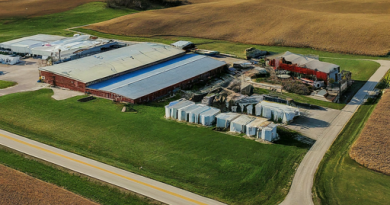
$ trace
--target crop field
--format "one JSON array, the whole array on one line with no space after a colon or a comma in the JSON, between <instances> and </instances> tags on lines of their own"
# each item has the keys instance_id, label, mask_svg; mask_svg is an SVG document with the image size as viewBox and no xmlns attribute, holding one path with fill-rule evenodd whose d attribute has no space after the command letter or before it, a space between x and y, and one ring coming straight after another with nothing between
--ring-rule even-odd
<instances>
[{"instance_id":1,"label":"crop field","mask_svg":"<svg viewBox=\"0 0 390 205\"><path fill-rule=\"evenodd\" d=\"M75 194L65 190L59 187L39 180L20 172L0 164L0 180L1 184L0 189L0 204L6 205L21 204L70 204L96 205L96 203L90 201L79 196Z\"/></svg>"},{"instance_id":2,"label":"crop field","mask_svg":"<svg viewBox=\"0 0 390 205\"><path fill-rule=\"evenodd\" d=\"M10 87L15 85L18 83L14 82L0 80L0 89L2 89Z\"/></svg>"},{"instance_id":3,"label":"crop field","mask_svg":"<svg viewBox=\"0 0 390 205\"><path fill-rule=\"evenodd\" d=\"M390 176L368 169L360 165L349 156L349 152L352 145L358 137L366 122L370 117L371 112L375 109L376 104L363 104L358 110L345 127L329 150L325 155L316 173L313 189L313 197L315 204L320 205L349 204L369 205L378 204L387 204L390 200Z\"/></svg>"},{"instance_id":4,"label":"crop field","mask_svg":"<svg viewBox=\"0 0 390 205\"><path fill-rule=\"evenodd\" d=\"M0 18L20 17L39 16L61 12L74 8L85 3L96 1L103 1L101 0L44 0L0 0Z\"/></svg>"},{"instance_id":5,"label":"crop field","mask_svg":"<svg viewBox=\"0 0 390 205\"><path fill-rule=\"evenodd\" d=\"M85 103L76 102L81 96L61 101L57 101L51 98L52 90L45 89L37 91L6 95L0 97L0 128L69 151L148 177L215 199L231 204L275 204L282 201L288 192L291 180L296 168L310 147L293 139L294 133L280 129L281 140L272 145L259 143L252 140L217 132L208 127L193 126L164 119L164 107L168 102L156 103L145 105L134 105L135 113L120 113L122 106L105 99L98 99Z\"/></svg>"},{"instance_id":6,"label":"crop field","mask_svg":"<svg viewBox=\"0 0 390 205\"><path fill-rule=\"evenodd\" d=\"M366 55L388 55L390 48L390 38L388 34L390 27L390 2L375 0L355 0L333 1L320 0L316 1L300 0L295 1L279 0L274 1L258 0L212 0L208 1L202 0L190 0L191 4L172 8L142 12L125 16L88 26L87 28L106 33L134 36L167 36L172 35L225 40L249 44L257 44L275 46L308 47L325 51Z\"/></svg>"},{"instance_id":7,"label":"crop field","mask_svg":"<svg viewBox=\"0 0 390 205\"><path fill-rule=\"evenodd\" d=\"M390 118L390 92L387 90L383 95L380 101L367 122L359 138L351 148L350 153L351 158L366 167L370 169L390 175L390 131L388 126Z\"/></svg>"}]
</instances>

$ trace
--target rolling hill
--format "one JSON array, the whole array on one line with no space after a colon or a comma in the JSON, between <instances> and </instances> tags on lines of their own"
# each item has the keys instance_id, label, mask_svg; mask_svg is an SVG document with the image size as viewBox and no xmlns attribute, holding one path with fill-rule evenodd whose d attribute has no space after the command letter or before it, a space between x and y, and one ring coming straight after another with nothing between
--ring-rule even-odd
<instances>
[{"instance_id":1,"label":"rolling hill","mask_svg":"<svg viewBox=\"0 0 390 205\"><path fill-rule=\"evenodd\" d=\"M173 35L225 40L253 44L301 47L309 47L325 51L369 55L385 55L389 53L390 47L390 1L370 0L348 0L338 1L316 0L277 0L273 1L259 0L191 0L189 5L165 9L147 11L125 16L88 26L87 28L102 32L122 35L139 36Z\"/></svg>"},{"instance_id":2,"label":"rolling hill","mask_svg":"<svg viewBox=\"0 0 390 205\"><path fill-rule=\"evenodd\" d=\"M101 0L43 0L0 0L0 19L3 18L18 17L39 16L49 14L56 13L64 11L69 10L85 3L96 1L103 1Z\"/></svg>"}]
</instances>

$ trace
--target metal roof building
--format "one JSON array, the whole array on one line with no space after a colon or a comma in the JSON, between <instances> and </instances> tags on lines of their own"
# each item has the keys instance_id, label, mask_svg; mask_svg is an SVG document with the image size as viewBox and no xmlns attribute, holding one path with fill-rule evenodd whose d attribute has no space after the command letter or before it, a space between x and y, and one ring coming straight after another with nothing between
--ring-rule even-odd
<instances>
[{"instance_id":1,"label":"metal roof building","mask_svg":"<svg viewBox=\"0 0 390 205\"><path fill-rule=\"evenodd\" d=\"M20 53L30 53L32 48L39 47L40 47L44 44L59 40L66 38L62 36L51 35L41 34L37 34L37 35L25 37L5 42L0 43L0 48L3 49L9 49L13 52Z\"/></svg>"},{"instance_id":2,"label":"metal roof building","mask_svg":"<svg viewBox=\"0 0 390 205\"><path fill-rule=\"evenodd\" d=\"M51 66L43 67L39 68L39 70L51 73L81 82L87 85L95 83L112 77L144 68L155 64L184 54L184 51L175 48L167 45L147 43L141 43L121 48L76 60Z\"/></svg>"},{"instance_id":3,"label":"metal roof building","mask_svg":"<svg viewBox=\"0 0 390 205\"><path fill-rule=\"evenodd\" d=\"M240 132L245 133L246 131L246 125L248 125L248 124L256 119L256 117L254 117L246 115L241 115L241 116L232 121L230 125L230 131L233 132Z\"/></svg>"},{"instance_id":4,"label":"metal roof building","mask_svg":"<svg viewBox=\"0 0 390 205\"><path fill-rule=\"evenodd\" d=\"M119 95L125 97L125 98L134 100L139 99L138 102L143 101L148 101L153 100L174 91L173 90L203 77L207 77L221 72L226 63L204 56L193 54L188 54L159 64L158 64L117 77L89 86L88 88L91 93L98 90Z\"/></svg>"}]
</instances>

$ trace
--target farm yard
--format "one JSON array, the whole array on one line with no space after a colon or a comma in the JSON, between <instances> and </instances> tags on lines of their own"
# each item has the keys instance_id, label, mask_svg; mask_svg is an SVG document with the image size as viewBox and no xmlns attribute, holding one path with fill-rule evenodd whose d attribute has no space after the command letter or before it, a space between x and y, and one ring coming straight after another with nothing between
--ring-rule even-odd
<instances>
[{"instance_id":1,"label":"farm yard","mask_svg":"<svg viewBox=\"0 0 390 205\"><path fill-rule=\"evenodd\" d=\"M372 114L365 125L358 139L351 148L350 153L351 158L366 167L370 169L390 175L390 151L388 148L390 145L390 132L387 126L389 121L390 111L390 95L389 90L383 94L382 98L379 102Z\"/></svg>"},{"instance_id":2,"label":"farm yard","mask_svg":"<svg viewBox=\"0 0 390 205\"><path fill-rule=\"evenodd\" d=\"M77 195L61 188L45 182L39 180L15 170L7 167L3 165L0 165L0 180L1 184L0 189L0 203L5 205L6 204L59 204L75 204L96 205L96 203L92 202Z\"/></svg>"}]
</instances>

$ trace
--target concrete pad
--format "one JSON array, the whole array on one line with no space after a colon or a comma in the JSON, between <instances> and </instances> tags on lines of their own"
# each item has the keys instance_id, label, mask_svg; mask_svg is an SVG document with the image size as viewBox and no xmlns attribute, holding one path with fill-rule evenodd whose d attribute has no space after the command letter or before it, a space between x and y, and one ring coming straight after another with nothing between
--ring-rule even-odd
<instances>
[{"instance_id":1,"label":"concrete pad","mask_svg":"<svg viewBox=\"0 0 390 205\"><path fill-rule=\"evenodd\" d=\"M0 89L0 96L20 92L29 91L41 89L41 88L46 86L36 82L39 80L39 73L38 69L40 60L36 59L30 59L32 58L23 60L21 63L14 65L10 65L0 64L0 71L4 71L4 75L0 75L0 80L11 81L19 83L15 86L4 89Z\"/></svg>"},{"instance_id":2,"label":"concrete pad","mask_svg":"<svg viewBox=\"0 0 390 205\"><path fill-rule=\"evenodd\" d=\"M53 99L58 100L63 100L77 96L85 95L84 94L84 93L76 91L69 90L65 89L57 88L50 88L53 90L54 94L52 97Z\"/></svg>"},{"instance_id":3,"label":"concrete pad","mask_svg":"<svg viewBox=\"0 0 390 205\"><path fill-rule=\"evenodd\" d=\"M297 131L310 138L317 140L323 135L324 130L328 128L332 123L334 119L338 116L341 110L337 110L328 108L319 110L320 109L306 109L300 108L301 116L297 117L292 123L286 126L293 130Z\"/></svg>"}]
</instances>

